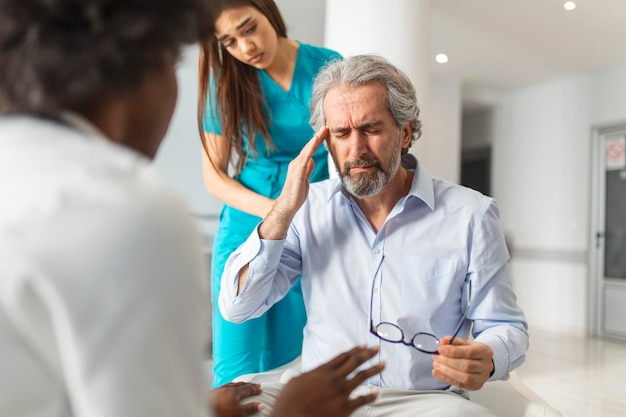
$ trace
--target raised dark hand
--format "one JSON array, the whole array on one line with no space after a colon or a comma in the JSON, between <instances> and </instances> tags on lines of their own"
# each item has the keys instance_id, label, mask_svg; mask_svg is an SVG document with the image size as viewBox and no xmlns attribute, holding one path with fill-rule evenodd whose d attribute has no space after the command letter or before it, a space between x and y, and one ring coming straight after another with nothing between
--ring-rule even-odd
<instances>
[{"instance_id":1,"label":"raised dark hand","mask_svg":"<svg viewBox=\"0 0 626 417\"><path fill-rule=\"evenodd\" d=\"M294 378L284 387L275 404L272 417L346 417L359 407L376 399L377 393L360 396L350 399L350 395L354 389L367 379L383 370L385 363L380 363L370 368L358 372L352 378L348 377L353 371L366 361L373 357L378 352L378 348L369 348L360 346L343 353L318 368Z\"/></svg>"}]
</instances>

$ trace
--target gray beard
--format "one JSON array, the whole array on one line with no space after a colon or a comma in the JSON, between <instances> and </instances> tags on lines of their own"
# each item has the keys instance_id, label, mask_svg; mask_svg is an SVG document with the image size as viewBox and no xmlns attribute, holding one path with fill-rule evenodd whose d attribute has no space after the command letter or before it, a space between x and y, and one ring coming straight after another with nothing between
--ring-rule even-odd
<instances>
[{"instance_id":1,"label":"gray beard","mask_svg":"<svg viewBox=\"0 0 626 417\"><path fill-rule=\"evenodd\" d=\"M344 169L340 173L341 180L343 185L350 194L357 198L363 198L376 195L389 183L397 171L400 165L401 156L398 152L390 162L387 169L381 167L380 161L376 160L377 171L373 176L368 173L359 173L353 176L349 175L349 169L355 166L359 166L359 161L344 164Z\"/></svg>"}]
</instances>

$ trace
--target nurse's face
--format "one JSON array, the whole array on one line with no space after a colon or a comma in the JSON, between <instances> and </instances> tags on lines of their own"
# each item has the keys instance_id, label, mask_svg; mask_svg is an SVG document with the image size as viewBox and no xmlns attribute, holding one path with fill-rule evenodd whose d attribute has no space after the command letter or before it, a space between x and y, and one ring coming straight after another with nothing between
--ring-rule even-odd
<instances>
[{"instance_id":1,"label":"nurse's face","mask_svg":"<svg viewBox=\"0 0 626 417\"><path fill-rule=\"evenodd\" d=\"M271 65L274 60L278 46L278 34L265 15L251 5L226 9L220 14L215 23L215 36L228 53L241 62L259 69L265 69Z\"/></svg>"}]
</instances>

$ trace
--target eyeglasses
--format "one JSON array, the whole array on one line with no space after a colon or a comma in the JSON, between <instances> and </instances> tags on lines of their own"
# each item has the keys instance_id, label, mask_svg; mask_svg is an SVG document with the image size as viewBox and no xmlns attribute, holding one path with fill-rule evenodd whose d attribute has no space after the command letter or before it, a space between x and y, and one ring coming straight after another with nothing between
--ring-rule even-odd
<instances>
[{"instance_id":1,"label":"eyeglasses","mask_svg":"<svg viewBox=\"0 0 626 417\"><path fill-rule=\"evenodd\" d=\"M376 278L381 268L384 259L383 255L375 273L373 281L370 302L370 333L385 341L393 343L400 343L414 348L424 353L433 354L438 354L438 350L440 341L436 336L430 333L422 332L416 333L408 342L405 338L404 332L398 325L388 322L384 322L374 325L373 318L373 297ZM449 342L450 345L457 336L467 317L467 314L470 308L472 300L471 295L471 281L468 281L468 295L469 301L464 313L453 334Z\"/></svg>"}]
</instances>

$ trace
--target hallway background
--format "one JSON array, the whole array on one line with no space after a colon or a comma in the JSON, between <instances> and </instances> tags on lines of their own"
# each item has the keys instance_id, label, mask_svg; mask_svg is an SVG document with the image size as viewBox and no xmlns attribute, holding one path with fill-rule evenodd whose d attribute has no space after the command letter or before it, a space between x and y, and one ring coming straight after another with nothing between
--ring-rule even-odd
<instances>
[{"instance_id":1,"label":"hallway background","mask_svg":"<svg viewBox=\"0 0 626 417\"><path fill-rule=\"evenodd\" d=\"M511 265L519 300L535 336L531 343L547 342L546 353L562 345L572 348L587 346L573 362L558 369L559 375L613 381L619 387L624 385L607 362L589 361L591 353L601 351L625 357L620 343L590 339L596 320L590 259L595 249L592 226L592 128L626 122L626 27L621 20L626 14L626 2L619 0L578 0L576 11L564 12L561 0L526 0L519 2L496 0L394 0L381 12L380 0L276 0L285 18L290 36L303 42L329 46L347 55L357 52L378 52L412 71L423 111L424 135L413 150L433 175L460 183L463 154L490 151L490 193L497 201L512 257ZM185 199L204 234L208 255L220 204L203 189L200 164L201 149L196 125L196 49L190 47L178 68L180 95L173 122L155 162L158 168ZM530 355L525 376L530 387L559 391L549 372L533 376L531 372L554 368ZM448 64L436 64L433 56L441 51L449 54ZM409 35L403 36L395 26L411 26ZM399 16L403 6L417 15ZM402 19L414 19L415 24L401 25ZM586 385L587 394L602 394ZM555 362L569 357L552 354ZM336 36L337 24L345 34ZM574 369L587 369L573 376ZM362 43L367 34L373 40ZM338 10L352 10L348 15Z\"/></svg>"}]
</instances>

